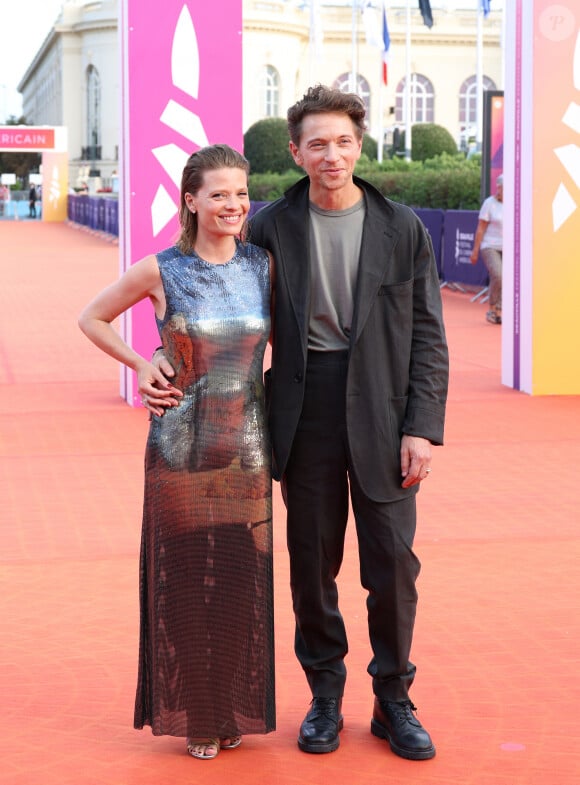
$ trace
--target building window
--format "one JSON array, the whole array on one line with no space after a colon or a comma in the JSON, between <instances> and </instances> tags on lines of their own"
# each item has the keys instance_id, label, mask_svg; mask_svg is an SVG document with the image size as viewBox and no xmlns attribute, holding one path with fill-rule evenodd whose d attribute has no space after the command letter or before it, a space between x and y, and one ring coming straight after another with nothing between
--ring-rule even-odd
<instances>
[{"instance_id":1,"label":"building window","mask_svg":"<svg viewBox=\"0 0 580 785\"><path fill-rule=\"evenodd\" d=\"M87 86L87 155L83 156L88 159L96 159L101 157L101 96L100 77L96 68L92 65L88 67L86 76Z\"/></svg>"},{"instance_id":2,"label":"building window","mask_svg":"<svg viewBox=\"0 0 580 785\"><path fill-rule=\"evenodd\" d=\"M366 118L370 117L370 100L371 92L369 83L362 75L358 74L356 76L356 84L354 92L363 100L366 111ZM345 92L352 92L351 73L343 73L333 82L333 88Z\"/></svg>"},{"instance_id":3,"label":"building window","mask_svg":"<svg viewBox=\"0 0 580 785\"><path fill-rule=\"evenodd\" d=\"M279 95L280 79L278 71L273 67L269 65L262 70L259 82L260 100L261 103L260 110L262 117L279 117Z\"/></svg>"},{"instance_id":4,"label":"building window","mask_svg":"<svg viewBox=\"0 0 580 785\"><path fill-rule=\"evenodd\" d=\"M433 86L428 78L420 74L412 73L410 79L410 121L411 125L419 123L434 123L434 91ZM405 124L407 120L405 115L406 107L406 78L403 78L397 86L396 95L395 120L396 124Z\"/></svg>"},{"instance_id":5,"label":"building window","mask_svg":"<svg viewBox=\"0 0 580 785\"><path fill-rule=\"evenodd\" d=\"M460 89L459 100L459 122L462 127L471 126L475 126L477 121L477 80L476 76L471 76L463 82ZM495 83L489 77L483 76L483 91L496 89Z\"/></svg>"}]
</instances>

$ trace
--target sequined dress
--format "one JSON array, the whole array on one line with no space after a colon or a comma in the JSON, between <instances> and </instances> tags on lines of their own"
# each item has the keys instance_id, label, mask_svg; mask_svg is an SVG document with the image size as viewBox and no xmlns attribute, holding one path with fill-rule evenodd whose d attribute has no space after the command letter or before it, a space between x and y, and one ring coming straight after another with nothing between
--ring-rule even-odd
<instances>
[{"instance_id":1,"label":"sequined dress","mask_svg":"<svg viewBox=\"0 0 580 785\"><path fill-rule=\"evenodd\" d=\"M270 328L269 305L270 296L268 256L254 245L238 243L233 259L218 266L172 247L157 255L167 306L165 317L157 322L164 349L177 374L172 382L185 393L179 404L151 422L145 457L145 489L140 567L140 659L134 723L137 729L149 724L156 735L226 738L237 734L266 733L275 728L274 695L272 552L270 449L265 422L262 364Z\"/></svg>"}]
</instances>

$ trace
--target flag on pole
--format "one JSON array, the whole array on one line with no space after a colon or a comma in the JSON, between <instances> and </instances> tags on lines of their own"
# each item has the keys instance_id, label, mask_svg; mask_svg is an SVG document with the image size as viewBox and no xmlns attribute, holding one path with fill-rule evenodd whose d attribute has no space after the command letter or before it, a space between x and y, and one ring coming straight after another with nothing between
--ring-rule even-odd
<instances>
[{"instance_id":1,"label":"flag on pole","mask_svg":"<svg viewBox=\"0 0 580 785\"><path fill-rule=\"evenodd\" d=\"M372 4L371 0L367 0L363 5L362 12L367 44L381 51L382 73L383 83L387 85L387 67L389 58L390 38L387 22L386 13L386 4L384 0L380 4L381 13L382 17L381 22L381 34L377 25L376 7Z\"/></svg>"},{"instance_id":2,"label":"flag on pole","mask_svg":"<svg viewBox=\"0 0 580 785\"><path fill-rule=\"evenodd\" d=\"M366 41L369 46L381 49L382 47L382 40L378 32L377 18L376 15L372 0L364 0L362 7L362 16L365 33Z\"/></svg>"},{"instance_id":3,"label":"flag on pole","mask_svg":"<svg viewBox=\"0 0 580 785\"><path fill-rule=\"evenodd\" d=\"M387 21L385 1L383 0L382 7L382 58L383 66L382 70L383 78L383 84L388 85L388 64L389 58L390 38Z\"/></svg>"},{"instance_id":4,"label":"flag on pole","mask_svg":"<svg viewBox=\"0 0 580 785\"><path fill-rule=\"evenodd\" d=\"M321 16L320 4L320 0L310 0L310 42L311 52L314 59L319 62L323 59L323 51L324 35Z\"/></svg>"},{"instance_id":5,"label":"flag on pole","mask_svg":"<svg viewBox=\"0 0 580 785\"><path fill-rule=\"evenodd\" d=\"M490 0L481 0L481 8L485 17L487 17L490 12Z\"/></svg>"},{"instance_id":6,"label":"flag on pole","mask_svg":"<svg viewBox=\"0 0 580 785\"><path fill-rule=\"evenodd\" d=\"M431 28L433 25L433 19L430 4L430 0L419 0L419 9L422 15L424 23L427 27Z\"/></svg>"}]
</instances>

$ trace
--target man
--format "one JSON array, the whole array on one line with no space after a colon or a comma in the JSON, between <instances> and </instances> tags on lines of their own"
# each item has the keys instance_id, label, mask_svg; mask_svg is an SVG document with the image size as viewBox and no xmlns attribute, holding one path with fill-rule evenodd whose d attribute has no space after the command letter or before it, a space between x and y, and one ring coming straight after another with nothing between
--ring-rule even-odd
<instances>
[{"instance_id":1,"label":"man","mask_svg":"<svg viewBox=\"0 0 580 785\"><path fill-rule=\"evenodd\" d=\"M287 508L287 531L296 626L295 649L314 697L297 742L305 752L324 753L338 748L347 643L335 582L342 562L349 490L357 528L362 584L368 592L368 624L373 656L369 666L375 700L371 731L388 740L393 751L408 759L428 759L436 753L431 738L415 717L408 693L416 671L409 658L415 616L418 561L412 551L416 520L415 497L419 484L430 472L431 444L442 444L448 369L448 359L441 313L440 290L431 244L424 228L411 210L384 199L373 187L352 174L361 153L365 111L361 98L317 85L288 111L291 154L308 176L253 218L249 240L272 251L276 264L272 367L268 378L268 400L275 478L280 479Z\"/></svg>"},{"instance_id":2,"label":"man","mask_svg":"<svg viewBox=\"0 0 580 785\"><path fill-rule=\"evenodd\" d=\"M431 470L431 444L442 444L448 373L448 358L442 319L439 283L431 243L422 224L410 209L387 200L369 184L352 174L361 153L365 111L360 97L317 85L288 111L291 154L308 175L253 218L248 239L272 252L276 263L272 364L266 382L274 477L280 480L286 506L292 597L296 621L295 650L314 697L297 738L301 751L321 754L338 749L343 720L341 709L346 673L344 659L348 648L335 582L342 562L350 493L357 531L362 583L367 592L368 626L373 655L368 667L375 697L371 732L387 740L395 754L414 760L433 758L436 750L429 735L417 719L408 693L416 671L409 659L417 599L415 584L420 564L412 549L416 523L415 492Z\"/></svg>"},{"instance_id":3,"label":"man","mask_svg":"<svg viewBox=\"0 0 580 785\"><path fill-rule=\"evenodd\" d=\"M29 218L36 218L36 209L37 193L36 189L35 184L31 182L29 190Z\"/></svg>"},{"instance_id":4,"label":"man","mask_svg":"<svg viewBox=\"0 0 580 785\"><path fill-rule=\"evenodd\" d=\"M489 309L486 313L486 320L493 324L502 324L502 267L503 245L503 175L499 174L496 180L496 193L485 199L480 209L470 261L473 265L477 263L480 253L489 275Z\"/></svg>"}]
</instances>

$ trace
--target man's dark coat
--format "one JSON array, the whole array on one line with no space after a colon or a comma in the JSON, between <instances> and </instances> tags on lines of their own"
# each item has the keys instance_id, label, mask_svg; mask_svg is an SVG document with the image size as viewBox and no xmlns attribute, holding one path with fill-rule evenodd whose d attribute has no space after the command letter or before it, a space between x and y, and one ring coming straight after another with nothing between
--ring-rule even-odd
<instances>
[{"instance_id":1,"label":"man's dark coat","mask_svg":"<svg viewBox=\"0 0 580 785\"><path fill-rule=\"evenodd\" d=\"M402 433L426 438L434 444L442 444L448 377L448 356L442 317L440 286L432 246L426 229L411 209L384 198L373 186L355 176L355 183L363 190L366 207L350 343L347 388L347 432L354 469L365 494L376 502L394 501L415 492L417 488L401 489L400 446ZM306 367L310 294L309 251L309 178L303 178L280 198L257 213L252 219L248 240L273 252L275 267L272 367L266 378L269 423L272 441L274 477L279 480L284 473L302 407Z\"/></svg>"}]
</instances>

